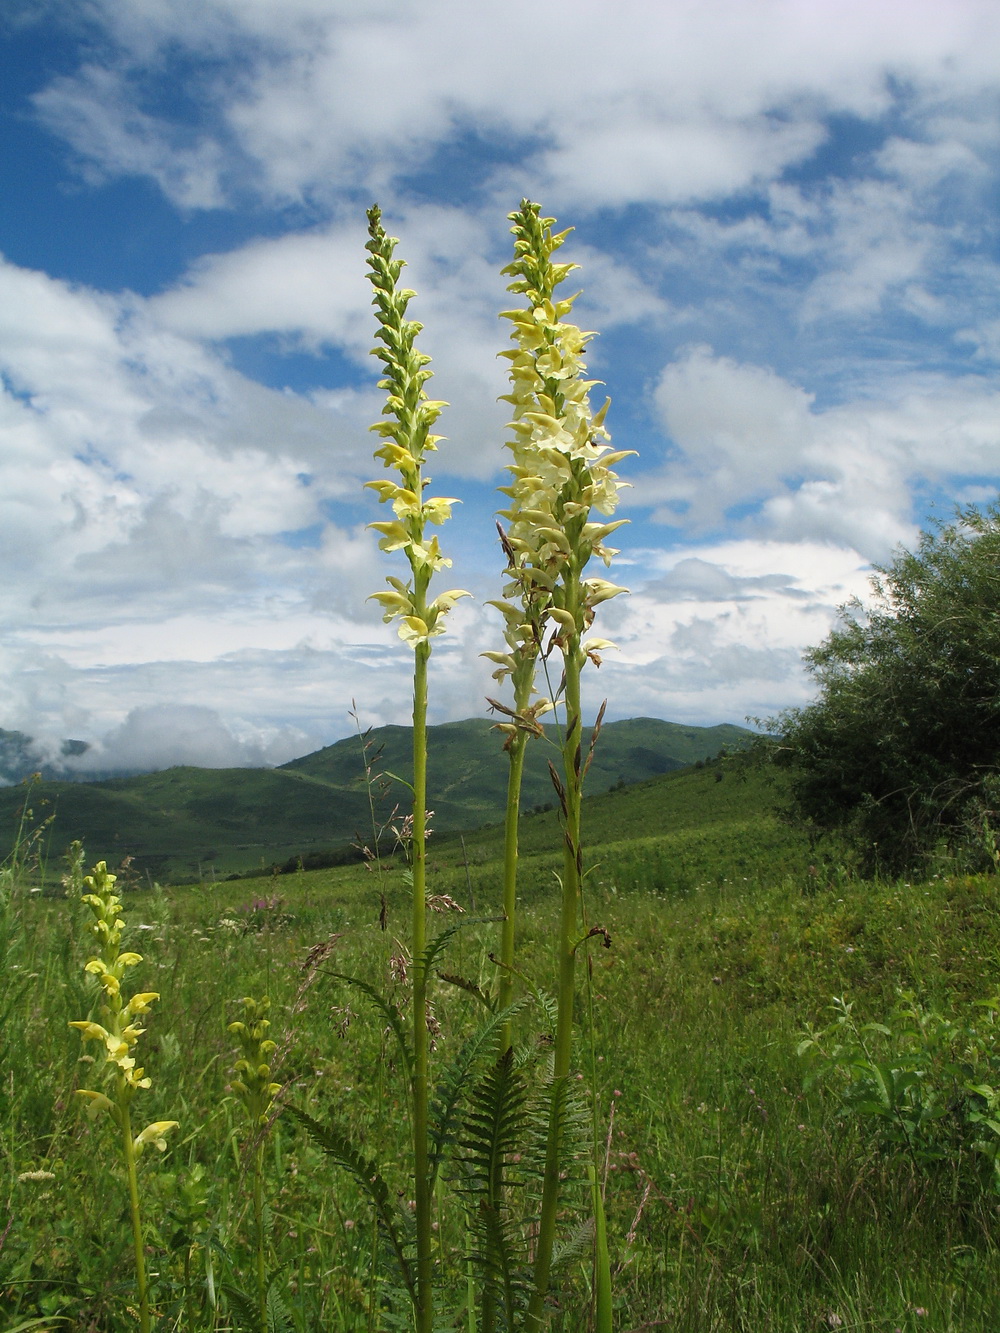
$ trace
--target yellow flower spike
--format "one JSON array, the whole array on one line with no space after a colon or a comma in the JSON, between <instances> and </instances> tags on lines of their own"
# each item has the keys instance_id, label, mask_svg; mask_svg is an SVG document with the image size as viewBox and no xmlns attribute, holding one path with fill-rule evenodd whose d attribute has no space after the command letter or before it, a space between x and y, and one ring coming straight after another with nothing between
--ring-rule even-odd
<instances>
[{"instance_id":1,"label":"yellow flower spike","mask_svg":"<svg viewBox=\"0 0 1000 1333\"><path fill-rule=\"evenodd\" d=\"M444 631L440 621L451 608L458 594L448 594L428 606L427 589L433 574L451 565L435 538L425 538L425 526L444 524L458 500L450 497L423 497L427 481L421 474L425 458L443 438L430 431L447 402L429 399L424 386L431 377L430 358L416 349L415 340L423 326L405 316L414 291L396 286L405 264L393 256L397 243L382 227L380 210L375 206L369 212L368 266L378 324L374 354L386 370L378 385L387 393L382 419L370 428L384 441L374 454L398 473L402 484L384 479L365 483L384 502L391 502L396 520L369 524L379 535L379 548L387 553L403 551L413 573L413 587L389 578L390 592L374 594L386 622L398 621L399 636L415 648Z\"/></svg>"},{"instance_id":2,"label":"yellow flower spike","mask_svg":"<svg viewBox=\"0 0 1000 1333\"><path fill-rule=\"evenodd\" d=\"M512 280L507 289L525 298L525 307L505 312L514 346L504 352L510 376L509 483L501 489L510 502L501 515L509 527L501 536L508 562L503 597L522 603L522 618L503 606L504 636L519 671L513 673L515 709L500 708L514 719L522 718L543 628L546 655L557 649L563 660L562 679L554 700L566 708L561 799L564 822L564 857L560 899L559 957L569 954L579 909L581 848L580 805L585 764L581 762L581 671L587 660L600 665L599 650L613 646L606 638L584 638L599 603L623 590L603 580L583 580L584 569L593 557L608 564L615 551L604 543L619 523L591 521L595 514L607 519L616 510L622 485L612 469L628 451L612 451L605 423L608 403L594 411L589 398L598 381L588 378L584 359L592 334L570 322L574 299L555 295L572 268L552 260L568 233L553 233L554 219L543 217L538 205L526 200L511 217L515 259L504 271ZM560 1160L554 1148L547 1153L534 1261L534 1288L525 1322L532 1328L542 1326L560 1199ZM552 1056L557 1080L568 1078L571 1060L574 990L572 965L560 968L557 1037ZM505 865L503 961L510 970L514 946L512 920L516 904L515 884ZM508 843L516 863L516 799L509 797ZM510 1001L510 987L501 980L500 1006ZM549 1147L557 1142L553 1117L549 1126ZM501 676L508 671L503 654L496 654ZM533 622L534 636L520 627ZM509 734L506 749L516 755Z\"/></svg>"},{"instance_id":3,"label":"yellow flower spike","mask_svg":"<svg viewBox=\"0 0 1000 1333\"><path fill-rule=\"evenodd\" d=\"M234 1063L232 1071L236 1076L230 1083L231 1089L243 1102L253 1125L265 1124L269 1116L274 1096L280 1091L282 1085L271 1081L271 1070L268 1057L276 1050L276 1043L266 1036L271 1024L263 1015L270 1009L269 997L263 997L259 1002L252 997L243 997L242 1003L244 1019L229 1024L227 1030L238 1039L243 1053Z\"/></svg>"},{"instance_id":4,"label":"yellow flower spike","mask_svg":"<svg viewBox=\"0 0 1000 1333\"><path fill-rule=\"evenodd\" d=\"M122 985L127 971L143 962L141 954L119 948L125 923L121 899L113 890L117 878L108 872L105 862L98 862L83 882L82 901L95 917L87 929L100 948L100 956L90 958L84 966L86 974L95 977L100 989L100 1024L87 1019L69 1023L80 1032L83 1041L98 1041L104 1046L104 1063L100 1070L109 1088L108 1094L84 1088L76 1094L86 1103L89 1116L106 1110L120 1130L128 1190L138 1301L139 1333L151 1333L150 1305L144 1254L144 1243L136 1160L146 1144L152 1143L162 1151L165 1147L164 1133L179 1123L175 1121L156 1122L133 1139L129 1107L136 1093L151 1087L151 1080L131 1053L146 1029L131 1020L148 1011L151 1003L159 998L158 992L138 992L130 997L122 996Z\"/></svg>"}]
</instances>

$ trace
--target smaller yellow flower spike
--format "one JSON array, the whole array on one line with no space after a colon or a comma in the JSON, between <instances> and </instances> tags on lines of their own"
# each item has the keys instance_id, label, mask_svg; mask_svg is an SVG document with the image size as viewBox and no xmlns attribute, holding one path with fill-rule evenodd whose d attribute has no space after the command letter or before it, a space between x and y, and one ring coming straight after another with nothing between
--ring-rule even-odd
<instances>
[{"instance_id":1,"label":"smaller yellow flower spike","mask_svg":"<svg viewBox=\"0 0 1000 1333\"><path fill-rule=\"evenodd\" d=\"M368 264L379 328L372 354L384 362L385 374L378 386L388 392L382 420L370 427L384 441L374 455L399 474L400 483L382 478L365 484L377 493L380 503L390 504L396 518L368 525L379 534L379 548L388 553L402 551L410 562L411 580L386 579L392 590L371 595L382 605L384 622L399 621L399 636L415 648L444 632L444 617L458 599L471 595L464 590L453 590L428 603L427 592L432 575L452 563L441 551L437 537L425 538L426 524L440 526L450 518L456 498L424 496L430 480L421 474L426 454L435 449L441 438L430 431L447 402L429 399L423 386L431 377L430 358L416 350L415 340L423 325L406 317L408 304L415 292L397 285L404 263L393 255L398 241L385 233L377 206L369 210Z\"/></svg>"},{"instance_id":2,"label":"smaller yellow flower spike","mask_svg":"<svg viewBox=\"0 0 1000 1333\"><path fill-rule=\"evenodd\" d=\"M277 1044L266 1036L271 1022L265 1017L270 1008L270 998L265 996L258 1000L248 996L241 1000L243 1019L229 1024L227 1030L238 1039L243 1054L233 1067L234 1077L230 1086L244 1104L252 1126L256 1129L266 1125L272 1108L274 1098L281 1089L282 1084L271 1081L270 1057Z\"/></svg>"},{"instance_id":3,"label":"smaller yellow flower spike","mask_svg":"<svg viewBox=\"0 0 1000 1333\"><path fill-rule=\"evenodd\" d=\"M128 1106L137 1090L150 1088L151 1081L142 1067L137 1068L133 1051L145 1030L133 1021L137 1016L149 1013L152 1003L160 997L157 992L138 992L128 998L121 993L126 971L142 963L142 955L120 949L121 935L126 922L121 915L122 903L114 888L117 877L107 871L106 862L98 862L83 882L82 901L89 907L94 919L88 927L101 952L87 961L83 970L97 979L100 989L99 1023L88 1019L73 1021L68 1025L80 1031L82 1041L97 1041L104 1047L103 1078L112 1084L111 1096L82 1088L76 1095L87 1101L90 1115L106 1110L120 1127L127 1120Z\"/></svg>"}]
</instances>

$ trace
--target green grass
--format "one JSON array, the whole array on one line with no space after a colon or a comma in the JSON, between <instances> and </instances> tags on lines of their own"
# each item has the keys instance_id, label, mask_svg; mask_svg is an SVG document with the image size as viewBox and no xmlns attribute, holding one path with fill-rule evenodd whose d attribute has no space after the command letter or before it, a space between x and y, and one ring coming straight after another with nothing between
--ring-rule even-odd
<instances>
[{"instance_id":1,"label":"green grass","mask_svg":"<svg viewBox=\"0 0 1000 1333\"><path fill-rule=\"evenodd\" d=\"M994 1333L1000 1314L997 1197L952 1161L917 1173L903 1156L888 1154L822 1090L805 1091L795 1045L804 1024L825 1022L832 996L844 994L869 1018L889 1012L898 986L966 1016L998 988L1000 882L995 878L945 878L915 885L862 882L765 811L772 788L709 768L591 799L588 913L612 934L612 948L592 946L597 1042L595 1082L605 1114L614 1106L606 1157L617 1328L802 1333L834 1328ZM295 1104L347 1118L370 1150L388 1158L404 1126L381 1026L357 992L301 968L310 948L332 940L328 968L384 980L406 929L406 891L398 869L388 872L388 930L378 930L378 881L360 866L126 896L135 944L146 957L136 979L163 994L142 1048L154 1081L142 1114L182 1122L163 1162L142 1162L163 1328L209 1329L203 1272L213 1238L249 1272L250 1202L239 1147L241 1110L226 1088L234 1053L224 1025L241 995L271 993L278 1074ZM128 1261L124 1195L102 1127L78 1113L69 1091L87 1075L77 1037L65 1025L87 1010L75 905L37 897L23 901L4 985L14 1013L3 1029L0 1129L4 1192L0 1200L0 1331L31 1317L64 1313L73 1329L127 1329ZM281 1280L298 1329L368 1330L370 1234L357 1191L281 1116L269 1140L270 1240L284 1264ZM432 839L430 889L469 903L467 868L480 916L490 914L499 885L496 830L484 829L460 839ZM527 875L521 958L544 986L552 918L551 815L523 820ZM451 945L446 968L491 983L496 926L468 925ZM584 1263L565 1279L555 1329L586 1327L590 1278ZM468 1021L467 998L442 985L436 998L442 1060ZM272 928L233 929L256 898L273 900L252 919ZM449 1235L457 1223L447 1194L439 1220Z\"/></svg>"}]
</instances>

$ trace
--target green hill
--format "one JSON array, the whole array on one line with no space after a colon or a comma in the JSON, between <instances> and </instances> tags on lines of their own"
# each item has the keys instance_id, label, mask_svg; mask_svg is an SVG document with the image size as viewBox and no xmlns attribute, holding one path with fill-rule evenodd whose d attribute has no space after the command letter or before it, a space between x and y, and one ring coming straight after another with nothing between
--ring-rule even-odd
<instances>
[{"instance_id":1,"label":"green hill","mask_svg":"<svg viewBox=\"0 0 1000 1333\"><path fill-rule=\"evenodd\" d=\"M428 760L428 788L435 806L435 825L440 828L470 828L502 817L506 799L507 765L501 754L502 739L488 719L472 719L435 726L429 729ZM736 748L749 737L746 729L728 724L707 728L689 727L648 717L609 723L603 727L588 776L588 792L600 792L618 784L629 785L716 755L724 748ZM359 740L353 736L283 766L284 770L304 774L342 788L363 787ZM389 726L373 730L369 738L369 755L378 754L377 768L409 781L412 777L410 727ZM551 802L554 796L546 761L558 758L551 747L536 743L527 749L521 804L523 809ZM584 728L584 745L590 744L591 728ZM549 726L545 732L555 741L555 728Z\"/></svg>"},{"instance_id":2,"label":"green hill","mask_svg":"<svg viewBox=\"0 0 1000 1333\"><path fill-rule=\"evenodd\" d=\"M370 840L371 814L359 739L354 736L276 769L203 769L179 766L162 772L92 783L41 781L32 788L30 799L36 819L56 814L51 846L60 850L77 838L85 843L90 857L116 861L131 854L140 873L164 882L225 876L348 845L358 837ZM437 832L471 829L502 820L506 791L506 765L490 721L475 719L430 728L428 769ZM740 744L750 733L736 726L688 727L652 719L633 719L604 726L588 778L588 790L593 793L648 780ZM369 758L378 773L396 775L376 784L379 821L387 820L395 804L406 807L409 793L401 783L411 776L409 727L375 728L368 737ZM547 806L554 800L545 760L555 751L539 743L530 747L521 804L525 810ZM0 788L0 822L8 848L26 795L24 787Z\"/></svg>"}]
</instances>

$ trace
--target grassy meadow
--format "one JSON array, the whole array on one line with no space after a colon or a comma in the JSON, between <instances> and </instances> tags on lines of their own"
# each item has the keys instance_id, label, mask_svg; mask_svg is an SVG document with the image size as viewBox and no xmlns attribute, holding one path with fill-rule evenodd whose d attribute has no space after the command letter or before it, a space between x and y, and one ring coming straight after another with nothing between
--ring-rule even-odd
<instances>
[{"instance_id":1,"label":"grassy meadow","mask_svg":"<svg viewBox=\"0 0 1000 1333\"><path fill-rule=\"evenodd\" d=\"M577 1045L580 1089L594 1088L600 1110L616 1329L806 1333L830 1329L986 1333L1000 1326L999 1199L991 1160L947 1132L952 1108L938 1107L917 1136L899 1143L899 1119L848 1112L834 1080L815 1081L796 1049L806 1027L829 1024L833 996L845 996L863 1019L883 1019L904 989L963 1028L946 1053L957 1069L969 1030L988 1034L1000 952L998 879L941 875L927 883L870 883L855 878L835 847L815 846L771 812L781 790L758 773L712 764L589 798L587 806L587 920L610 935L591 939L579 1014L593 1006L593 1041ZM143 881L124 889L129 945L143 955L137 983L161 993L142 1045L153 1087L142 1095L143 1117L179 1121L162 1158L151 1152L139 1162L156 1328L182 1331L237 1329L229 1288L247 1289L252 1262L248 1130L230 1081L237 1052L227 1028L242 996L270 995L279 1103L340 1120L384 1164L405 1141L399 1074L383 1018L340 973L403 989L408 892L403 865L356 866L151 891ZM86 1116L71 1093L87 1084L91 1058L68 1022L87 1017L95 996L81 965L88 952L79 903L21 884L1 921L6 962L0 994L0 1331L61 1329L113 1333L135 1327L124 1181L109 1126ZM267 1245L290 1328L358 1333L392 1328L385 1295L369 1280L378 1239L359 1189L282 1113L266 1135ZM457 931L438 967L487 988L494 984L501 829L431 838L427 888ZM522 936L518 956L528 982L547 989L558 838L554 812L522 818ZM563 1331L591 1326L591 1261L571 1256L557 1283L550 1326ZM441 980L434 990L437 1058L447 1058L471 1020L472 996ZM436 1228L461 1248L463 1210L447 1172L435 1198ZM439 1312L440 1327L471 1332L460 1267ZM974 1072L980 1082L1000 1067L984 1037ZM529 1041L537 1018L528 1010L517 1019L520 1039ZM88 864L110 850L89 845Z\"/></svg>"}]
</instances>

